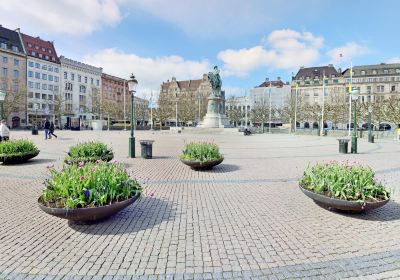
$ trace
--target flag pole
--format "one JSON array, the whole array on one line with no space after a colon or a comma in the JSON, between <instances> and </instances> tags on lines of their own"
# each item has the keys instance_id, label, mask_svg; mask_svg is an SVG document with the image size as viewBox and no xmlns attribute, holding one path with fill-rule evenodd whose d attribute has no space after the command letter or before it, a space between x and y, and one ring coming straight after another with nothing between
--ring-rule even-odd
<instances>
[{"instance_id":1,"label":"flag pole","mask_svg":"<svg viewBox=\"0 0 400 280\"><path fill-rule=\"evenodd\" d=\"M297 102L298 88L298 84L296 80L295 96L295 104L294 119L295 124L294 129L296 134L297 126Z\"/></svg>"},{"instance_id":2,"label":"flag pole","mask_svg":"<svg viewBox=\"0 0 400 280\"><path fill-rule=\"evenodd\" d=\"M351 103L351 98L352 82L352 60L350 63L350 73L349 90L349 120L348 135L350 138L351 134L351 112L352 108Z\"/></svg>"},{"instance_id":3,"label":"flag pole","mask_svg":"<svg viewBox=\"0 0 400 280\"><path fill-rule=\"evenodd\" d=\"M323 86L322 95L323 93L322 100L322 108L321 117L321 121L320 136L323 136L324 128L324 114L325 92L325 70L323 73Z\"/></svg>"}]
</instances>

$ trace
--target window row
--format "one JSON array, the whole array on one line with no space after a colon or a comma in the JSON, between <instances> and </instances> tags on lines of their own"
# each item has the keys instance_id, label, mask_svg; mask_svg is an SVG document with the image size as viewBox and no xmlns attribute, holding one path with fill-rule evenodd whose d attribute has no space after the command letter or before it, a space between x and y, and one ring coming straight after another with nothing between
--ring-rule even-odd
<instances>
[{"instance_id":1,"label":"window row","mask_svg":"<svg viewBox=\"0 0 400 280\"><path fill-rule=\"evenodd\" d=\"M52 104L43 104L37 103L37 108L40 109L44 109L49 108L47 109L52 110L54 109L54 105ZM33 109L34 108L34 104L32 103L28 103L28 107L29 109Z\"/></svg>"},{"instance_id":2,"label":"window row","mask_svg":"<svg viewBox=\"0 0 400 280\"><path fill-rule=\"evenodd\" d=\"M3 67L2 70L2 77L8 77L8 68ZM19 70L13 70L13 78L19 78L20 76Z\"/></svg>"},{"instance_id":3,"label":"window row","mask_svg":"<svg viewBox=\"0 0 400 280\"><path fill-rule=\"evenodd\" d=\"M54 76L49 74L46 74L42 73L42 74L38 72L28 71L28 77L32 78L35 77L37 79L49 80L50 81L59 82L59 78L58 76Z\"/></svg>"},{"instance_id":4,"label":"window row","mask_svg":"<svg viewBox=\"0 0 400 280\"><path fill-rule=\"evenodd\" d=\"M79 82L83 82L81 81L84 80L84 83L88 83L88 78L89 77L85 76L83 80L82 78L82 76L78 74L77 77L77 81ZM75 81L75 75L74 73L70 73L70 79L71 81ZM64 79L68 80L68 72L64 72ZM99 86L100 86L100 81L98 78L96 81L96 85ZM94 82L94 79L92 78L90 78L90 82L93 86Z\"/></svg>"},{"instance_id":5,"label":"window row","mask_svg":"<svg viewBox=\"0 0 400 280\"><path fill-rule=\"evenodd\" d=\"M8 85L9 84L5 81L4 81L0 83L0 90L7 91L9 90ZM15 92L19 92L19 84L17 83L13 83L11 87L11 91Z\"/></svg>"},{"instance_id":6,"label":"window row","mask_svg":"<svg viewBox=\"0 0 400 280\"><path fill-rule=\"evenodd\" d=\"M36 83L29 81L28 84L28 88L43 89L41 90L59 91L59 86L55 86L51 84L46 84Z\"/></svg>"},{"instance_id":7,"label":"window row","mask_svg":"<svg viewBox=\"0 0 400 280\"><path fill-rule=\"evenodd\" d=\"M36 45L32 45L31 43L28 43L28 47L32 48L33 46L36 50L40 50L41 48L41 51L45 52L49 52L47 53L52 54L52 50L50 49L48 49L44 47L40 47Z\"/></svg>"},{"instance_id":8,"label":"window row","mask_svg":"<svg viewBox=\"0 0 400 280\"><path fill-rule=\"evenodd\" d=\"M34 67L38 69L47 70L51 72L59 73L59 69L58 67L54 67L50 65L37 63L38 62L34 63L33 61L28 61L28 66L30 67Z\"/></svg>"},{"instance_id":9,"label":"window row","mask_svg":"<svg viewBox=\"0 0 400 280\"><path fill-rule=\"evenodd\" d=\"M8 64L9 58L4 56L3 55L2 60L3 64ZM20 63L19 59L15 59L15 58L13 59L14 65L15 66L19 66L19 61Z\"/></svg>"},{"instance_id":10,"label":"window row","mask_svg":"<svg viewBox=\"0 0 400 280\"><path fill-rule=\"evenodd\" d=\"M29 92L28 94L28 98L33 98L45 100L51 100L52 102L53 98L53 95L51 94L43 94L39 93Z\"/></svg>"},{"instance_id":11,"label":"window row","mask_svg":"<svg viewBox=\"0 0 400 280\"><path fill-rule=\"evenodd\" d=\"M352 81L353 83L357 83L374 82L389 82L400 81L400 76L395 76L397 77L383 77L365 78L353 78ZM350 78L348 78L345 80L349 83L350 82Z\"/></svg>"},{"instance_id":12,"label":"window row","mask_svg":"<svg viewBox=\"0 0 400 280\"><path fill-rule=\"evenodd\" d=\"M0 44L0 48L5 49L9 49L15 52L19 52L19 50L18 46L11 45L9 48L7 45L7 43L1 42Z\"/></svg>"}]
</instances>

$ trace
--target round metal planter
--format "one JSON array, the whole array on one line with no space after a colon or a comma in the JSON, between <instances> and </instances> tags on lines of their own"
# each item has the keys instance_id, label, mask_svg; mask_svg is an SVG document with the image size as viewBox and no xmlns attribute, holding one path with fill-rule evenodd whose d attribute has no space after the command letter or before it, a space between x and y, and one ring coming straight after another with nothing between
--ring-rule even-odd
<instances>
[{"instance_id":1,"label":"round metal planter","mask_svg":"<svg viewBox=\"0 0 400 280\"><path fill-rule=\"evenodd\" d=\"M312 192L300 186L300 190L309 197L314 200L314 202L320 206L329 210L338 210L348 212L356 213L360 213L369 210L378 208L384 206L390 199L382 201L374 202L364 202L366 203L355 201L349 201L330 197Z\"/></svg>"},{"instance_id":2,"label":"round metal planter","mask_svg":"<svg viewBox=\"0 0 400 280\"><path fill-rule=\"evenodd\" d=\"M1 156L0 158L0 162L3 162L3 164L16 164L25 162L35 157L39 154L40 151L38 149L37 151L27 154L23 155L13 156Z\"/></svg>"},{"instance_id":3,"label":"round metal planter","mask_svg":"<svg viewBox=\"0 0 400 280\"><path fill-rule=\"evenodd\" d=\"M197 161L193 161L181 160L183 163L191 167L191 169L196 170L209 170L213 168L215 166L219 164L223 161L223 158L218 160L212 161L203 162Z\"/></svg>"},{"instance_id":4,"label":"round metal planter","mask_svg":"<svg viewBox=\"0 0 400 280\"><path fill-rule=\"evenodd\" d=\"M115 214L128 206L134 202L138 199L140 195L139 194L131 198L120 202L114 203L110 205L88 208L78 208L74 209L62 208L53 208L43 205L41 201L41 197L39 197L38 202L39 208L48 214L58 217L74 221L85 222L97 221L108 217Z\"/></svg>"}]
</instances>

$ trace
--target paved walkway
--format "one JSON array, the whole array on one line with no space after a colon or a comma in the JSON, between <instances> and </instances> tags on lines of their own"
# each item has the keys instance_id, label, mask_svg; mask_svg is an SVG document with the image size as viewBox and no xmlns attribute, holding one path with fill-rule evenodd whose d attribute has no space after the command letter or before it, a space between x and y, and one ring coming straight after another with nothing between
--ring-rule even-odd
<instances>
[{"instance_id":1,"label":"paved walkway","mask_svg":"<svg viewBox=\"0 0 400 280\"><path fill-rule=\"evenodd\" d=\"M0 279L286 279L300 278L331 279L355 278L367 279L400 278L400 195L396 192L392 201L383 208L360 215L346 215L327 211L317 206L299 191L297 182L308 163L333 160L355 161L372 166L388 185L397 187L400 177L400 144L383 140L371 145L360 139L358 155L340 155L336 138L287 135L255 135L246 137L230 129L224 132L217 130L213 133L197 133L186 131L181 135L167 132L137 132L137 139L154 139L154 159L127 159L128 132L79 132L61 131L58 139L44 140L42 134L33 138L41 151L39 156L26 164L0 167ZM124 163L131 174L141 182L149 195L108 220L95 224L83 224L73 223L47 215L38 208L37 199L43 187L43 181L48 175L46 166L53 164L59 166L69 146L78 142L97 139L113 146L117 161ZM180 163L177 158L185 142L202 139L212 141L220 145L226 160L212 171L197 172ZM28 132L13 132L13 138L32 138Z\"/></svg>"}]
</instances>

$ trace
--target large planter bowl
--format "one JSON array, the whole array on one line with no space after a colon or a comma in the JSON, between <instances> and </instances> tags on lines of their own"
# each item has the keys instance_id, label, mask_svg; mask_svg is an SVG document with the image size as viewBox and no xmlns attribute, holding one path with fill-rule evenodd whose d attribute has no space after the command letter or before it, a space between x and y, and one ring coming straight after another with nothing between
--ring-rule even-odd
<instances>
[{"instance_id":1,"label":"large planter bowl","mask_svg":"<svg viewBox=\"0 0 400 280\"><path fill-rule=\"evenodd\" d=\"M181 159L181 162L191 167L191 169L196 170L209 170L213 168L215 166L219 164L223 161L223 157L222 159L211 161L204 162L196 161L190 161Z\"/></svg>"},{"instance_id":2,"label":"large planter bowl","mask_svg":"<svg viewBox=\"0 0 400 280\"><path fill-rule=\"evenodd\" d=\"M48 207L42 204L41 196L38 201L39 208L48 214L61 218L67 219L73 221L86 222L97 221L108 217L113 215L122 210L134 202L139 198L140 194L139 194L131 198L120 202L114 203L110 205L88 208L78 208L74 209L60 208L54 208Z\"/></svg>"},{"instance_id":3,"label":"large planter bowl","mask_svg":"<svg viewBox=\"0 0 400 280\"><path fill-rule=\"evenodd\" d=\"M90 162L95 162L98 160L104 161L107 162L111 161L114 157L114 154L112 153L99 157L95 157L79 158L71 158L73 157L65 158L64 161L65 163L70 164L77 164L81 162L85 163ZM70 156L69 152L68 155Z\"/></svg>"},{"instance_id":4,"label":"large planter bowl","mask_svg":"<svg viewBox=\"0 0 400 280\"><path fill-rule=\"evenodd\" d=\"M336 210L353 213L360 213L369 210L378 208L384 206L390 199L382 201L374 202L365 202L365 206L363 202L342 200L342 199L333 198L320 194L315 193L304 188L300 186L300 190L309 197L314 200L314 202L320 206L329 210Z\"/></svg>"},{"instance_id":5,"label":"large planter bowl","mask_svg":"<svg viewBox=\"0 0 400 280\"><path fill-rule=\"evenodd\" d=\"M0 156L0 162L3 162L3 164L16 164L25 162L35 157L39 154L40 151L38 150L31 153L26 154L22 155L12 156Z\"/></svg>"}]
</instances>

